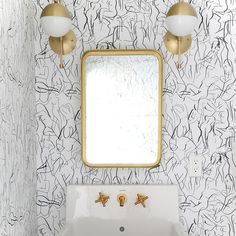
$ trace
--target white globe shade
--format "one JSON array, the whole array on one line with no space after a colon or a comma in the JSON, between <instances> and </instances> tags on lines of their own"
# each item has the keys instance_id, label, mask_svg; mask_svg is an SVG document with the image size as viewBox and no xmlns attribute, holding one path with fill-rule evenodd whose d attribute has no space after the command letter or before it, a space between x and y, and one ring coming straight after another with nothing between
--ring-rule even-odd
<instances>
[{"instance_id":1,"label":"white globe shade","mask_svg":"<svg viewBox=\"0 0 236 236\"><path fill-rule=\"evenodd\" d=\"M51 16L46 16L41 18L41 25L46 34L50 36L57 37L61 37L68 33L71 29L72 27L72 23L70 19L65 17Z\"/></svg>"},{"instance_id":2,"label":"white globe shade","mask_svg":"<svg viewBox=\"0 0 236 236\"><path fill-rule=\"evenodd\" d=\"M173 15L175 16L170 16L166 18L166 22L168 30L169 31L173 34L177 36L185 36L191 34L192 34L197 23L197 18L193 16L187 15Z\"/></svg>"},{"instance_id":3,"label":"white globe shade","mask_svg":"<svg viewBox=\"0 0 236 236\"><path fill-rule=\"evenodd\" d=\"M68 33L71 30L72 26L72 21L70 17L70 13L69 12L65 7L58 3L53 3L45 7L41 15L41 25L46 34L50 36L57 37L61 37Z\"/></svg>"},{"instance_id":4,"label":"white globe shade","mask_svg":"<svg viewBox=\"0 0 236 236\"><path fill-rule=\"evenodd\" d=\"M169 9L166 19L166 24L168 29L173 35L178 36L185 36L191 34L194 30L195 27L197 23L197 14L195 10L189 3L184 2L180 2L175 4Z\"/></svg>"}]
</instances>

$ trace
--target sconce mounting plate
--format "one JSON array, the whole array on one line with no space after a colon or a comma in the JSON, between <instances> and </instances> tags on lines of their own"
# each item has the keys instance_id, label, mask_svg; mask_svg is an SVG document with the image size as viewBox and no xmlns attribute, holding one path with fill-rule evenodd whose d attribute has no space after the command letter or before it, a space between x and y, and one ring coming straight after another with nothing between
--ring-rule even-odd
<instances>
[{"instance_id":1,"label":"sconce mounting plate","mask_svg":"<svg viewBox=\"0 0 236 236\"><path fill-rule=\"evenodd\" d=\"M164 43L168 51L176 55L185 53L191 46L192 40L192 39L191 35L190 35L179 37L172 34L168 31L164 37ZM179 41L180 39L180 43Z\"/></svg>"},{"instance_id":2,"label":"sconce mounting plate","mask_svg":"<svg viewBox=\"0 0 236 236\"><path fill-rule=\"evenodd\" d=\"M63 42L62 49L62 55L65 55L70 53L75 49L76 45L76 37L73 31L69 31L66 35L62 37L62 44ZM51 37L53 36L49 37L49 43L51 48L55 53L60 55L61 53L61 38L59 37Z\"/></svg>"}]
</instances>

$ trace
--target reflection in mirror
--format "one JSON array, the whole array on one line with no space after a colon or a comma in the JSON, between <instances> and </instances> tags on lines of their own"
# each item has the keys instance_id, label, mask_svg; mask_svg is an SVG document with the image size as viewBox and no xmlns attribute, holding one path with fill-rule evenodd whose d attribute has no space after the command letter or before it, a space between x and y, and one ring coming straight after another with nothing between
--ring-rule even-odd
<instances>
[{"instance_id":1,"label":"reflection in mirror","mask_svg":"<svg viewBox=\"0 0 236 236\"><path fill-rule=\"evenodd\" d=\"M150 50L124 51L108 51L89 51L83 56L82 63L82 157L85 164L95 167L150 167L159 163L161 156L161 104L162 82L162 59L158 52Z\"/></svg>"}]
</instances>

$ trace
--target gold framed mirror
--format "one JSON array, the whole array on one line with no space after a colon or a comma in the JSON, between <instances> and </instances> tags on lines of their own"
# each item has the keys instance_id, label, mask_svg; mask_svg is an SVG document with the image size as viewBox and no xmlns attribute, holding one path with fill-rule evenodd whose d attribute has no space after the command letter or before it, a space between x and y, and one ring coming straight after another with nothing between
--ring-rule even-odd
<instances>
[{"instance_id":1,"label":"gold framed mirror","mask_svg":"<svg viewBox=\"0 0 236 236\"><path fill-rule=\"evenodd\" d=\"M90 167L100 167L104 168L109 167L150 167L157 166L161 159L162 133L162 91L163 69L163 60L161 54L154 50L92 50L84 53L81 63L81 89L82 141L82 159L85 164Z\"/></svg>"}]
</instances>

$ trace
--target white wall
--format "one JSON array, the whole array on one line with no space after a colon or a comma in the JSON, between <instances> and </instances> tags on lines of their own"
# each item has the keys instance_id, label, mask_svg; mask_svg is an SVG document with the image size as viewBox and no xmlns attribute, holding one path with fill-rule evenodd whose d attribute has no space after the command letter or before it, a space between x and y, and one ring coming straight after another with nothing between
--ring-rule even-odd
<instances>
[{"instance_id":1,"label":"white wall","mask_svg":"<svg viewBox=\"0 0 236 236\"><path fill-rule=\"evenodd\" d=\"M35 199L36 193L36 161L35 156L36 142L35 103L34 80L34 42L35 40L33 32L34 28L33 14L34 14L33 4L27 0L14 1L0 0L0 236L31 236L36 235L36 226L37 228Z\"/></svg>"},{"instance_id":2,"label":"white wall","mask_svg":"<svg viewBox=\"0 0 236 236\"><path fill-rule=\"evenodd\" d=\"M183 58L183 66L181 70L177 69L172 55L167 52L163 43L163 37L166 31L164 21L166 12L175 1L138 0L64 0L73 15L74 30L77 36L78 42L77 49L69 56L65 58L65 69L59 69L59 59L52 51L48 44L48 38L43 33L39 23L39 18L42 8L48 4L46 0L34 1L37 8L36 22L37 28L36 65L37 132L39 149L37 158L38 172L38 194L37 198L39 227L38 236L57 236L65 221L65 188L69 184L177 184L179 188L181 221L184 228L191 236L215 235L222 236L235 236L236 220L235 190L236 166L230 147L231 143L235 136L236 118L235 76L236 54L236 20L235 16L236 6L236 1L207 1L203 0L191 1L197 10L199 17L199 24L193 36L193 43L191 49ZM164 56L165 64L165 72L163 104L163 159L159 168L149 169L91 169L83 165L80 158L80 57L85 50L99 48L154 48L161 51ZM188 166L189 158L196 153L202 158L204 169L202 179L191 179L188 174Z\"/></svg>"}]
</instances>

